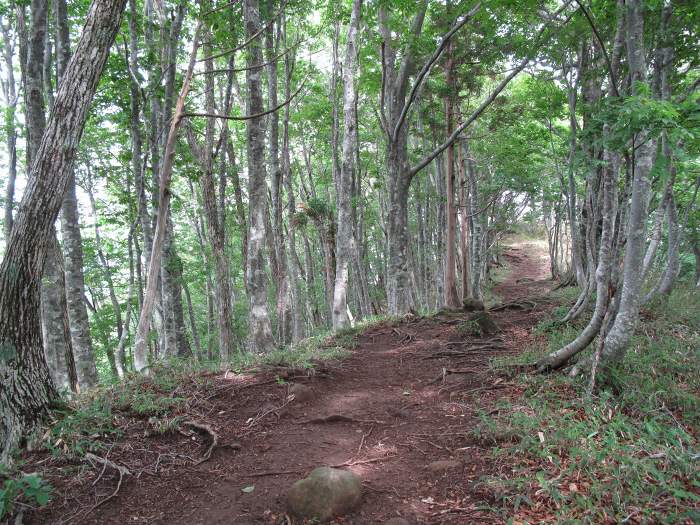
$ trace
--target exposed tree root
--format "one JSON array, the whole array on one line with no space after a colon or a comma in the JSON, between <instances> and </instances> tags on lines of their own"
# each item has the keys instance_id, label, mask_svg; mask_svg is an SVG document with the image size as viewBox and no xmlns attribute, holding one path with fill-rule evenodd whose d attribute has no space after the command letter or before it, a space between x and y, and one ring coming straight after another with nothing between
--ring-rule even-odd
<instances>
[{"instance_id":1,"label":"exposed tree root","mask_svg":"<svg viewBox=\"0 0 700 525\"><path fill-rule=\"evenodd\" d=\"M299 422L296 424L323 424L341 422L370 423L378 424L382 424L385 422L376 420L371 420L357 419L340 414L335 414L325 417L315 418Z\"/></svg>"},{"instance_id":2,"label":"exposed tree root","mask_svg":"<svg viewBox=\"0 0 700 525\"><path fill-rule=\"evenodd\" d=\"M101 457L91 453L85 454L85 459L94 467L96 463L102 465L102 470L95 482L96 483L102 476L107 467L109 467L115 470L119 473L119 479L116 488L110 495L96 503L83 514L80 518L85 518L85 517L108 501L114 498L120 490L124 476L131 475L131 471L126 467L117 464L110 460Z\"/></svg>"},{"instance_id":3,"label":"exposed tree root","mask_svg":"<svg viewBox=\"0 0 700 525\"><path fill-rule=\"evenodd\" d=\"M204 463L210 459L213 451L218 445L218 436L211 426L193 421L194 420L189 420L182 423L183 425L191 427L209 436L210 440L210 443L207 449L201 458L194 463L194 466Z\"/></svg>"},{"instance_id":4,"label":"exposed tree root","mask_svg":"<svg viewBox=\"0 0 700 525\"><path fill-rule=\"evenodd\" d=\"M526 311L532 310L537 307L537 303L531 300L527 299L519 299L498 305L493 307L488 310L494 312L512 309Z\"/></svg>"}]
</instances>

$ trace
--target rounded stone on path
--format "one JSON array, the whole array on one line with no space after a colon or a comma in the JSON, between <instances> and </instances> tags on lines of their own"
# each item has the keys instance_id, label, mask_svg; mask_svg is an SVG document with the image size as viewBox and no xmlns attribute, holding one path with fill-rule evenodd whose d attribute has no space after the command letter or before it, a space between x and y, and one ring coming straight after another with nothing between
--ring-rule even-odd
<instances>
[{"instance_id":1,"label":"rounded stone on path","mask_svg":"<svg viewBox=\"0 0 700 525\"><path fill-rule=\"evenodd\" d=\"M290 514L301 520L315 520L319 523L326 523L335 517L348 513L359 505L362 494L362 487L360 478L352 472L328 467L319 467L312 471L309 476L294 483L287 494L287 508Z\"/></svg>"},{"instance_id":2,"label":"rounded stone on path","mask_svg":"<svg viewBox=\"0 0 700 525\"><path fill-rule=\"evenodd\" d=\"M310 400L314 398L314 393L312 389L304 384L299 383L295 383L290 385L288 389L288 395L294 395L294 400L298 402L303 403Z\"/></svg>"},{"instance_id":3,"label":"rounded stone on path","mask_svg":"<svg viewBox=\"0 0 700 525\"><path fill-rule=\"evenodd\" d=\"M431 472L436 473L440 473L461 468L463 464L460 460L439 460L430 463L427 467Z\"/></svg>"}]
</instances>

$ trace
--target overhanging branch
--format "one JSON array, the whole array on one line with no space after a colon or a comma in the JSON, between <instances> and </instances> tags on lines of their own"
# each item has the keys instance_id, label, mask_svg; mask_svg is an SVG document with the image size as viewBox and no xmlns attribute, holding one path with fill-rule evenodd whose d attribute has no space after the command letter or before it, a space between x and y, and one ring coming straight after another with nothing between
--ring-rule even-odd
<instances>
[{"instance_id":1,"label":"overhanging branch","mask_svg":"<svg viewBox=\"0 0 700 525\"><path fill-rule=\"evenodd\" d=\"M305 80L294 93L285 101L272 108L262 112L250 115L240 116L234 116L202 112L189 112L182 115L183 118L190 117L198 117L213 118L238 121L245 121L260 118L277 111L289 104L301 91L305 84Z\"/></svg>"},{"instance_id":2,"label":"overhanging branch","mask_svg":"<svg viewBox=\"0 0 700 525\"><path fill-rule=\"evenodd\" d=\"M528 65L532 58L532 56L527 56L497 85L491 93L467 119L451 133L445 142L422 159L419 163L409 170L408 177L410 180L459 138L460 134L476 120L498 96L509 83L516 76ZM553 14L553 19L568 7L573 0L568 0ZM549 25L549 20L542 27L539 31L535 40L539 40ZM532 55L538 49L541 42L538 42L531 54ZM568 17L565 23L569 21L571 17Z\"/></svg>"},{"instance_id":3,"label":"overhanging branch","mask_svg":"<svg viewBox=\"0 0 700 525\"><path fill-rule=\"evenodd\" d=\"M408 100L404 106L392 134L392 140L396 141L400 130L406 119L409 111L416 98L416 95L420 86L434 64L438 59L454 34L462 28L479 10L482 2L478 2L473 8L444 35L440 44L425 64L419 73L409 95Z\"/></svg>"}]
</instances>

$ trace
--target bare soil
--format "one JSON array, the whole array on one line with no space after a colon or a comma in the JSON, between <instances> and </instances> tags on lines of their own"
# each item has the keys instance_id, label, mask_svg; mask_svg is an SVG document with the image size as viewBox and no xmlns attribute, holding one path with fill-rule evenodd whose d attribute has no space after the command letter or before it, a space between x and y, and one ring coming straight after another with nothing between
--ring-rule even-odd
<instances>
[{"instance_id":1,"label":"bare soil","mask_svg":"<svg viewBox=\"0 0 700 525\"><path fill-rule=\"evenodd\" d=\"M498 470L489 458L489 448L469 434L480 413L493 413L499 399L517 396L517 384L490 371L490 358L520 351L532 341L532 328L553 305L543 298L553 283L547 280L547 260L538 244L524 243L511 246L503 256L511 272L493 291L508 306L492 313L502 332L490 340L464 334L465 312L445 312L429 318L407 317L400 321L378 325L361 334L350 358L317 368L314 373L277 369L247 375L228 373L192 376L190 385L183 383L175 395L188 397L186 418L210 427L219 439L208 460L198 463L213 442L207 432L181 423L165 435L152 431L157 422L128 415L118 422L125 434L118 442L109 444L102 456L130 471L121 477L113 467L66 461L39 454L29 459L57 489L49 507L25 515L25 522L38 523L129 524L292 524L285 514L285 494L290 485L320 465L347 467L361 476L365 489L361 507L336 522L351 525L381 524L398 515L415 524L503 523L492 494L479 479ZM289 387L297 382L312 390L308 400L289 399ZM438 460L459 460L459 467L437 472L427 467ZM526 297L532 302L516 303Z\"/></svg>"}]
</instances>

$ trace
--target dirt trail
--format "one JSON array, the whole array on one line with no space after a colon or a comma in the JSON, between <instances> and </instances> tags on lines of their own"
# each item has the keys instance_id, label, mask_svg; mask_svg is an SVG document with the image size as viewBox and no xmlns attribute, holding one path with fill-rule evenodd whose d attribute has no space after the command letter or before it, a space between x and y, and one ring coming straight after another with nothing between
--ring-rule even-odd
<instances>
[{"instance_id":1,"label":"dirt trail","mask_svg":"<svg viewBox=\"0 0 700 525\"><path fill-rule=\"evenodd\" d=\"M431 318L408 318L400 323L378 325L362 335L353 356L310 377L289 378L286 385L274 382L275 373L247 378L231 374L211 376L213 397L193 400L192 408L216 431L220 441L210 460L196 466L176 465L201 455L203 440L192 436L183 449L180 433L144 439L143 429L135 428L129 450L115 451L110 457L142 475L127 478L116 496L88 513L80 510L87 505L77 489L86 487L93 502L114 491L116 477L106 473L92 489L86 482L94 480L94 471L45 513L34 515L34 522L61 521L73 516L72 523L126 524L131 523L186 524L284 524L284 496L289 486L319 465L342 465L360 475L365 485L363 505L341 522L350 525L380 524L399 515L416 524L498 523L498 516L487 509L489 495L477 481L492 470L482 447L467 436L480 409L488 412L512 385L488 372L488 360L496 354L519 351L532 336L530 332L546 307L535 306L534 310L507 309L493 313L503 332L491 343L495 348L465 350L484 343L477 337L465 337L458 327L470 314L446 314ZM504 301L540 295L548 290L547 261L540 246L526 243L510 247L504 256L511 270L506 280L493 291ZM313 391L306 403L295 400L285 406L290 382L303 383ZM427 466L439 460L456 460L461 463L451 470L433 471ZM337 414L350 419L325 422L313 421ZM461 355L439 358L435 353L461 351ZM248 494L241 489L255 485Z\"/></svg>"}]
</instances>

